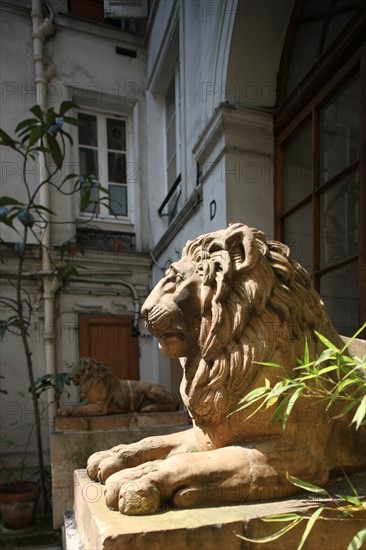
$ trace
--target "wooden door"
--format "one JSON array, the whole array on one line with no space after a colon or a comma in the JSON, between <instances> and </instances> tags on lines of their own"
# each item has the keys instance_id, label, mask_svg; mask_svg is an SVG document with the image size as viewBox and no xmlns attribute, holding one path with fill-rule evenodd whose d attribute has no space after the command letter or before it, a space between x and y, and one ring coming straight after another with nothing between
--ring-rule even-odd
<instances>
[{"instance_id":1,"label":"wooden door","mask_svg":"<svg viewBox=\"0 0 366 550\"><path fill-rule=\"evenodd\" d=\"M80 357L91 357L101 361L106 364L117 377L125 379L139 380L139 360L138 337L132 335L132 318L128 318L113 316L79 316L79 347Z\"/></svg>"}]
</instances>

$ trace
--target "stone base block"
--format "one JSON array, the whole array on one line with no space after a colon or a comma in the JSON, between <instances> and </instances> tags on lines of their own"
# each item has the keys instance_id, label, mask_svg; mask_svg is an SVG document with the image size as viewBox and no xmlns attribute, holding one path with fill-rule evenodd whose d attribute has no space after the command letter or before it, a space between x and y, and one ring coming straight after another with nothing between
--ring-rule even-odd
<instances>
[{"instance_id":1,"label":"stone base block","mask_svg":"<svg viewBox=\"0 0 366 550\"><path fill-rule=\"evenodd\" d=\"M74 491L73 473L75 469L85 468L88 457L96 451L108 449L119 444L126 444L138 441L146 437L166 434L190 428L188 414L184 412L174 412L170 413L159 413L143 414L139 413L102 416L68 417L56 417L55 430L51 437L51 447L53 528L58 529L63 523L63 515L65 511L73 509Z\"/></svg>"},{"instance_id":2,"label":"stone base block","mask_svg":"<svg viewBox=\"0 0 366 550\"><path fill-rule=\"evenodd\" d=\"M169 549L182 550L221 550L225 549L236 550L259 549L257 544L244 541L239 536L255 539L268 536L284 527L284 522L265 522L262 518L269 515L284 513L299 513L309 515L320 505L312 499L293 498L285 500L259 503L188 510L167 509L151 516L124 516L118 512L107 509L103 495L103 486L90 481L85 470L76 470L75 475L75 512L76 528L84 550L139 550L143 549L156 550ZM359 513L355 512L351 516L340 519L340 514L332 510L325 511L327 517L316 522L304 546L304 550L344 550L357 532L366 526L366 511ZM303 520L299 525L277 540L259 545L262 550L293 550L297 548L307 521ZM329 506L329 502L320 504Z\"/></svg>"}]
</instances>

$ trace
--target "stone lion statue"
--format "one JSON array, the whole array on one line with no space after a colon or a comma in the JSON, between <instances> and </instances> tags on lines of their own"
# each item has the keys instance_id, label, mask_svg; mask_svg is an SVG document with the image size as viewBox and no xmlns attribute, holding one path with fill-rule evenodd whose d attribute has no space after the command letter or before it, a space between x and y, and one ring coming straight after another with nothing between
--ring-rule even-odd
<instances>
[{"instance_id":1,"label":"stone lion statue","mask_svg":"<svg viewBox=\"0 0 366 550\"><path fill-rule=\"evenodd\" d=\"M138 412L145 413L171 411L177 411L178 405L174 398L162 385L148 381L125 380L115 377L112 373L103 363L91 358L81 358L72 369L70 376L74 384L80 388L79 393L81 401L87 401L86 405L74 406L66 406L58 411L59 416L70 416L101 415Z\"/></svg>"},{"instance_id":2,"label":"stone lion statue","mask_svg":"<svg viewBox=\"0 0 366 550\"><path fill-rule=\"evenodd\" d=\"M193 429L173 434L144 439L137 443L119 446L93 454L89 459L87 469L90 478L106 484L106 505L129 515L153 513L165 502L180 507L190 507L242 503L246 501L287 497L299 490L287 480L287 474L318 484L326 483L331 473L341 468L362 469L366 464L364 427L357 431L349 427L350 419L338 415L334 408L330 416L322 402L313 403L305 397L298 400L284 431L279 424L273 422L273 407L251 416L253 409L238 410L240 401L251 390L265 385L266 379L273 385L278 379L280 369L259 364L270 362L282 365L289 373L297 364L297 359L303 357L306 340L311 358L324 349L314 333L315 329L337 345L343 344L332 325L306 271L289 257L289 248L279 242L267 240L262 232L241 224L233 224L226 229L201 236L186 244L180 260L172 264L164 277L151 292L142 309L148 330L158 339L161 351L171 358L179 358L183 369L181 395L193 421Z\"/></svg>"}]
</instances>

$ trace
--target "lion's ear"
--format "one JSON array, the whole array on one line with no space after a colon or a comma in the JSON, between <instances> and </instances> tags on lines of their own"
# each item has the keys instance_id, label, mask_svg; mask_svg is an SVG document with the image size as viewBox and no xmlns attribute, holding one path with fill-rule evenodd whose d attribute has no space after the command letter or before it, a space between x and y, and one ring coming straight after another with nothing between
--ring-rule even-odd
<instances>
[{"instance_id":1,"label":"lion's ear","mask_svg":"<svg viewBox=\"0 0 366 550\"><path fill-rule=\"evenodd\" d=\"M266 245L265 244L265 237L263 233L257 230L252 229L245 225L239 224L230 225L225 232L225 237L227 249L229 252L234 272L239 272L245 269L250 265L253 265L256 261L260 253L265 254Z\"/></svg>"}]
</instances>

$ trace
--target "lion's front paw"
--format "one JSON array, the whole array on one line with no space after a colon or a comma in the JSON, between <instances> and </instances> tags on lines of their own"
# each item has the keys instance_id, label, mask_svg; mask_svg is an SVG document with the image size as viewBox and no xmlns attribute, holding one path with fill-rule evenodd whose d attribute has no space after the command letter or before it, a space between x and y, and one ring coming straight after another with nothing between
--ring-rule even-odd
<instances>
[{"instance_id":1,"label":"lion's front paw","mask_svg":"<svg viewBox=\"0 0 366 550\"><path fill-rule=\"evenodd\" d=\"M109 458L113 455L113 451L111 448L110 450L100 451L95 453L90 456L87 462L87 473L90 478L94 481L100 481L99 476L99 470L101 462Z\"/></svg>"},{"instance_id":2,"label":"lion's front paw","mask_svg":"<svg viewBox=\"0 0 366 550\"><path fill-rule=\"evenodd\" d=\"M113 474L122 470L125 466L123 459L124 458L116 453L115 454L106 456L102 458L98 465L97 470L97 480L102 483L106 483L107 479Z\"/></svg>"},{"instance_id":3,"label":"lion's front paw","mask_svg":"<svg viewBox=\"0 0 366 550\"><path fill-rule=\"evenodd\" d=\"M159 509L161 497L159 489L152 483L145 479L142 479L137 482L125 483L121 488L119 492L118 508L121 513L128 515L137 515L152 514Z\"/></svg>"},{"instance_id":4,"label":"lion's front paw","mask_svg":"<svg viewBox=\"0 0 366 550\"><path fill-rule=\"evenodd\" d=\"M105 494L107 506L112 509L117 510L126 515L135 515L152 514L160 507L161 497L161 473L159 467L162 461L151 461L137 467L121 471L114 474L109 477L106 482Z\"/></svg>"}]
</instances>

